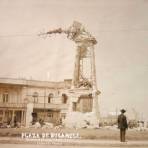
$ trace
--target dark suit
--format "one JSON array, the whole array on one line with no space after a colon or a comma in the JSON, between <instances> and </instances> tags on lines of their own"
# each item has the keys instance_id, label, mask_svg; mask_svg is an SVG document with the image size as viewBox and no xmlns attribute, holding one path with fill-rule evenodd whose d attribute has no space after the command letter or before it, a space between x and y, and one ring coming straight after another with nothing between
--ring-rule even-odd
<instances>
[{"instance_id":1,"label":"dark suit","mask_svg":"<svg viewBox=\"0 0 148 148\"><path fill-rule=\"evenodd\" d=\"M120 130L120 140L121 142L125 142L125 138L126 130L128 127L128 126L126 117L123 113L119 115L118 118L118 127Z\"/></svg>"}]
</instances>

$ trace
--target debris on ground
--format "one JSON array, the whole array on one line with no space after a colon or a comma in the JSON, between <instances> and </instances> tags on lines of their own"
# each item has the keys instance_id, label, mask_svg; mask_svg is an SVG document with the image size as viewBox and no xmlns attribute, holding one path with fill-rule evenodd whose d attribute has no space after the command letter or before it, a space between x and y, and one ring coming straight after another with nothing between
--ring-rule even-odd
<instances>
[{"instance_id":1,"label":"debris on ground","mask_svg":"<svg viewBox=\"0 0 148 148\"><path fill-rule=\"evenodd\" d=\"M41 124L38 122L34 123L36 124L30 125L30 128L41 128Z\"/></svg>"},{"instance_id":2,"label":"debris on ground","mask_svg":"<svg viewBox=\"0 0 148 148\"><path fill-rule=\"evenodd\" d=\"M77 112L72 112L68 114L64 122L65 122L64 125L65 123L65 127L72 128L99 128L99 125L97 119L95 117L93 112L87 113L83 114L85 113Z\"/></svg>"},{"instance_id":3,"label":"debris on ground","mask_svg":"<svg viewBox=\"0 0 148 148\"><path fill-rule=\"evenodd\" d=\"M44 121L44 126L43 124L42 129L47 129L45 128L49 129L47 128L53 128L53 123L45 122Z\"/></svg>"}]
</instances>

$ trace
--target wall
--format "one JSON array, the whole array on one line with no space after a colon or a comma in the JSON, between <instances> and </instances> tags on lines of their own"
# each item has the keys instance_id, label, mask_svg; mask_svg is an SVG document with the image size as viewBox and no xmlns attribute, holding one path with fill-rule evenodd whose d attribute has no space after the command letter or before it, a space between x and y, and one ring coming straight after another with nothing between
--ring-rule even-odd
<instances>
[{"instance_id":1,"label":"wall","mask_svg":"<svg viewBox=\"0 0 148 148\"><path fill-rule=\"evenodd\" d=\"M21 87L12 86L6 85L0 85L0 101L2 104L3 100L3 95L4 93L8 93L8 103L22 103L23 101L22 97L21 96L22 92L20 91L22 91Z\"/></svg>"}]
</instances>

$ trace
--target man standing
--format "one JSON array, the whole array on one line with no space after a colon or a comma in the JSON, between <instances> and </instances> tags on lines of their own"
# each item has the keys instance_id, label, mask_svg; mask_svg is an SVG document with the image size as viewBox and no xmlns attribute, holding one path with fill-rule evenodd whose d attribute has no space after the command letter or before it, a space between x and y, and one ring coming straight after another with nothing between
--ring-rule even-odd
<instances>
[{"instance_id":1,"label":"man standing","mask_svg":"<svg viewBox=\"0 0 148 148\"><path fill-rule=\"evenodd\" d=\"M118 127L120 130L120 140L121 142L125 142L125 138L126 130L128 127L126 116L123 114L127 111L123 109L122 108L121 113L118 117Z\"/></svg>"}]
</instances>

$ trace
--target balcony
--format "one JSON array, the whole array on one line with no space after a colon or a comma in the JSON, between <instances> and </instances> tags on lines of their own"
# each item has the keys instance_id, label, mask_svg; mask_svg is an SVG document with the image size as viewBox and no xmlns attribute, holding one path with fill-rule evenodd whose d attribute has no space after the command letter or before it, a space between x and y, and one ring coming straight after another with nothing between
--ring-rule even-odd
<instances>
[{"instance_id":1,"label":"balcony","mask_svg":"<svg viewBox=\"0 0 148 148\"><path fill-rule=\"evenodd\" d=\"M34 103L34 108L39 109L52 109L59 110L64 109L68 109L68 104L60 104L46 103Z\"/></svg>"},{"instance_id":2,"label":"balcony","mask_svg":"<svg viewBox=\"0 0 148 148\"><path fill-rule=\"evenodd\" d=\"M24 103L8 103L4 102L6 103L0 102L0 107L5 108L25 108L26 106L26 104Z\"/></svg>"},{"instance_id":3,"label":"balcony","mask_svg":"<svg viewBox=\"0 0 148 148\"><path fill-rule=\"evenodd\" d=\"M59 104L47 103L43 104L45 103L34 103L34 108L39 109L56 109L54 110L68 109L68 104ZM21 108L21 109L26 107L26 104L24 103L6 103L0 102L0 108Z\"/></svg>"}]
</instances>

